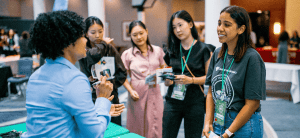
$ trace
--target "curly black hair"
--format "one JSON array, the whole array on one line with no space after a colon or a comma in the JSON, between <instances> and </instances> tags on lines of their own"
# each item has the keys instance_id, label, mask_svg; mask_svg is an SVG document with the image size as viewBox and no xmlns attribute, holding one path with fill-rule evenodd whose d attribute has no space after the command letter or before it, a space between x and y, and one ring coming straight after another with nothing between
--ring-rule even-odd
<instances>
[{"instance_id":1,"label":"curly black hair","mask_svg":"<svg viewBox=\"0 0 300 138\"><path fill-rule=\"evenodd\" d=\"M84 35L84 28L85 24L84 23L83 18L74 12L70 11L56 11L52 12L39 14L39 15L30 31L30 36L29 46L33 49L38 53L41 53L43 58L49 58L55 60L56 58L64 55L63 49L74 43L76 40Z\"/></svg>"}]
</instances>

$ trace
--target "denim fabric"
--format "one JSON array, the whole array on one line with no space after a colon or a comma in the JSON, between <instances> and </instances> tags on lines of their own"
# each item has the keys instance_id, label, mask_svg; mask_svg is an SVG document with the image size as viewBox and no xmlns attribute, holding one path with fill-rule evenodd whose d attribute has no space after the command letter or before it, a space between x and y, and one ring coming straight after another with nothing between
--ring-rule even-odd
<instances>
[{"instance_id":1,"label":"denim fabric","mask_svg":"<svg viewBox=\"0 0 300 138\"><path fill-rule=\"evenodd\" d=\"M260 112L255 112L247 122L244 126L242 126L239 130L234 133L234 138L262 138L263 136L263 121ZM215 123L214 124L214 132L218 135L224 134L226 129L228 129L238 114L238 112L230 111L226 113L225 122L225 126L221 126Z\"/></svg>"},{"instance_id":2,"label":"denim fabric","mask_svg":"<svg viewBox=\"0 0 300 138\"><path fill-rule=\"evenodd\" d=\"M203 102L198 103L189 105L173 102L171 102L167 100L164 107L163 118L163 138L176 138L183 118L184 118L184 126L185 138L200 138L202 134L203 127L204 121L204 115L205 111L204 110L204 106Z\"/></svg>"}]
</instances>

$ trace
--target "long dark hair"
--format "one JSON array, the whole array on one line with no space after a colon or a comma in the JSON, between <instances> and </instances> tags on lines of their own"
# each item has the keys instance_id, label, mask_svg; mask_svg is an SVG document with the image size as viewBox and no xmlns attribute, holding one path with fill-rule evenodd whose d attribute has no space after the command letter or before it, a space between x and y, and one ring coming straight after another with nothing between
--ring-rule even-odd
<instances>
[{"instance_id":1,"label":"long dark hair","mask_svg":"<svg viewBox=\"0 0 300 138\"><path fill-rule=\"evenodd\" d=\"M129 26L129 34L131 34L132 29L136 26L140 26L146 30L146 28L145 24L138 20L135 20L131 22ZM149 38L149 36L147 36L146 44L150 46L150 51L153 52L153 48L150 43ZM141 51L137 45L133 42L132 38L131 37L131 42L133 46L132 50L132 54L135 55L133 52L134 47L138 48L140 51Z\"/></svg>"},{"instance_id":2,"label":"long dark hair","mask_svg":"<svg viewBox=\"0 0 300 138\"><path fill-rule=\"evenodd\" d=\"M251 27L250 18L247 12L244 8L237 6L227 6L229 7L225 7L220 13L221 14L224 12L229 13L231 17L237 24L238 29L240 26L245 25L245 30L242 34L238 35L238 39L237 44L234 50L234 54L235 62L239 62L242 58L246 52L248 48L254 48L253 43L250 36L251 31ZM221 51L220 51L218 56L223 59L225 55L226 50L228 47L229 46L225 43L223 43L222 46Z\"/></svg>"},{"instance_id":3,"label":"long dark hair","mask_svg":"<svg viewBox=\"0 0 300 138\"><path fill-rule=\"evenodd\" d=\"M180 47L180 39L178 39L174 33L173 29L173 25L172 23L175 18L179 18L184 20L189 23L192 23L193 25L193 27L191 29L191 33L194 39L198 40L199 42L199 38L197 30L195 27L194 22L191 16L187 11L183 10L182 10L174 13L171 17L169 21L168 28L168 42L167 46L168 50L171 54L176 56L180 54L179 53L178 51Z\"/></svg>"},{"instance_id":4,"label":"long dark hair","mask_svg":"<svg viewBox=\"0 0 300 138\"><path fill-rule=\"evenodd\" d=\"M85 21L85 28L84 33L86 34L88 31L89 27L93 25L93 24L97 24L99 25L104 29L103 23L102 22L99 18L94 16L92 16L88 17ZM87 40L86 46L90 48L92 48L92 46L91 46L89 38L86 36L85 36Z\"/></svg>"},{"instance_id":5,"label":"long dark hair","mask_svg":"<svg viewBox=\"0 0 300 138\"><path fill-rule=\"evenodd\" d=\"M23 39L29 39L30 36L28 32L27 31L23 31L21 35Z\"/></svg>"},{"instance_id":6,"label":"long dark hair","mask_svg":"<svg viewBox=\"0 0 300 138\"><path fill-rule=\"evenodd\" d=\"M283 31L280 35L278 41L289 41L289 36L287 32L285 31Z\"/></svg>"}]
</instances>

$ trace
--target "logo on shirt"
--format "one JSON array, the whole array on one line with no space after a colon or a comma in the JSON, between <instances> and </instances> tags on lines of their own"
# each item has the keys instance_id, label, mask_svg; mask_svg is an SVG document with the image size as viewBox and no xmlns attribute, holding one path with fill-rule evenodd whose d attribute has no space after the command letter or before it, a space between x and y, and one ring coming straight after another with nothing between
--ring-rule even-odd
<instances>
[{"instance_id":1,"label":"logo on shirt","mask_svg":"<svg viewBox=\"0 0 300 138\"><path fill-rule=\"evenodd\" d=\"M225 72L226 74L229 70L229 73L237 74L237 72L232 70L224 69L224 74ZM215 71L220 71L218 70L222 71L223 69L223 68L217 66L215 69L217 70Z\"/></svg>"},{"instance_id":2,"label":"logo on shirt","mask_svg":"<svg viewBox=\"0 0 300 138\"><path fill-rule=\"evenodd\" d=\"M227 104L227 109L230 106L234 98L234 90L231 82L229 77L225 75L224 74L224 78L226 76L224 83L224 89L225 89L224 93L225 97L224 100ZM214 101L216 102L217 98L218 97L222 97L223 94L222 89L222 74L218 74L220 75L216 75L213 79L212 77L212 89L213 93L212 93Z\"/></svg>"}]
</instances>

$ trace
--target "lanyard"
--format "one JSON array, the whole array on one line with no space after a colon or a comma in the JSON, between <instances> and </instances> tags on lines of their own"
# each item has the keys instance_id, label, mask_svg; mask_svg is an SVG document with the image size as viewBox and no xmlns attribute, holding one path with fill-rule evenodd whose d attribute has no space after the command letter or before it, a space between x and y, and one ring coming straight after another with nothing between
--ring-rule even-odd
<instances>
[{"instance_id":1,"label":"lanyard","mask_svg":"<svg viewBox=\"0 0 300 138\"><path fill-rule=\"evenodd\" d=\"M183 66L182 52L182 46L180 42L180 47L181 59L182 73L183 75L184 70L188 60L192 47L194 43L195 39L194 39L192 44L191 45L191 46L188 53L185 64Z\"/></svg>"},{"instance_id":2,"label":"lanyard","mask_svg":"<svg viewBox=\"0 0 300 138\"><path fill-rule=\"evenodd\" d=\"M222 94L224 91L223 92L224 85L224 74L225 62L227 53L227 49L225 55L224 60L222 74ZM228 70L225 78L225 80L228 75L230 69L233 63L234 59L234 57L228 69Z\"/></svg>"}]
</instances>

